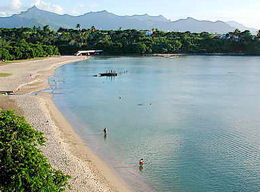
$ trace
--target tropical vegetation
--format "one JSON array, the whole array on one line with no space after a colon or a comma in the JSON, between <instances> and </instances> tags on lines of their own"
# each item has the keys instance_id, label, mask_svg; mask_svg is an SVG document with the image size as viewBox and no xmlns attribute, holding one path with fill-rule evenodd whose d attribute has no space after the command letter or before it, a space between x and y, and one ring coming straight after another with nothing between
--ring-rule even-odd
<instances>
[{"instance_id":1,"label":"tropical vegetation","mask_svg":"<svg viewBox=\"0 0 260 192\"><path fill-rule=\"evenodd\" d=\"M182 32L166 32L155 29L150 31L129 29L130 30L97 30L94 26L89 29L81 29L81 25L77 24L75 29L69 29L61 28L57 31L51 30L49 26L29 28L16 28L10 29L4 28L0 28L0 57L5 60L18 59L24 59L29 58L63 54L73 54L79 50L94 49L100 49L104 50L105 54L138 54L169 53L205 54L206 53L229 53L255 55L260 55L260 31L257 35L253 35L247 30L242 32L238 30L222 35L205 32L200 33Z\"/></svg>"},{"instance_id":2,"label":"tropical vegetation","mask_svg":"<svg viewBox=\"0 0 260 192\"><path fill-rule=\"evenodd\" d=\"M12 111L0 110L0 191L5 192L12 192L16 191L23 192L38 192L40 191L45 192L49 191L58 192L64 191L69 188L68 183L69 176L64 174L60 171L53 168L48 161L39 148L45 144L45 139L42 133L32 128L30 124L27 123L23 117L18 116Z\"/></svg>"}]
</instances>

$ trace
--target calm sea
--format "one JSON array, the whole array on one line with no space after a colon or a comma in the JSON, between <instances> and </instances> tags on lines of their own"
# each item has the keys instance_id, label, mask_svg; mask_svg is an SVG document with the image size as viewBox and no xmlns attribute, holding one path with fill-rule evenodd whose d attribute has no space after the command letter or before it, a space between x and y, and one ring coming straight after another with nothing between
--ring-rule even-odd
<instances>
[{"instance_id":1,"label":"calm sea","mask_svg":"<svg viewBox=\"0 0 260 192\"><path fill-rule=\"evenodd\" d=\"M76 132L82 137L89 147L112 167L137 191L181 192L260 192L260 57L204 56L183 56L175 58L147 57L96 57L85 61L69 64L56 69L56 75L50 78L50 82L54 96L54 102L74 127ZM110 70L121 72L118 76L114 78L92 76ZM147 162L143 169L139 169L137 161L142 157ZM103 130L106 126L109 134L104 138Z\"/></svg>"}]
</instances>

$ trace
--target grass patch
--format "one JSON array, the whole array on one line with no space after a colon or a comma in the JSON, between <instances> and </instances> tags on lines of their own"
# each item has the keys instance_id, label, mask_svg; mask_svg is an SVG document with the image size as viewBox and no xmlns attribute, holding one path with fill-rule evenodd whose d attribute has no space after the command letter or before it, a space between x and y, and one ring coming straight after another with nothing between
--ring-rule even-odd
<instances>
[{"instance_id":1,"label":"grass patch","mask_svg":"<svg viewBox=\"0 0 260 192\"><path fill-rule=\"evenodd\" d=\"M13 74L7 73L0 73L0 77L7 77L12 75Z\"/></svg>"}]
</instances>

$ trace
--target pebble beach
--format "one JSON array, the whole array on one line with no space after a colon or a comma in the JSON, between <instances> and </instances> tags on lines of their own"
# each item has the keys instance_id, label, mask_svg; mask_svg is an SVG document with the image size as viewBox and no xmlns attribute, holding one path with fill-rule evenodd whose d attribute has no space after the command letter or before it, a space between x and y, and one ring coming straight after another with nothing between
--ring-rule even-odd
<instances>
[{"instance_id":1,"label":"pebble beach","mask_svg":"<svg viewBox=\"0 0 260 192\"><path fill-rule=\"evenodd\" d=\"M127 192L131 190L117 174L111 169L83 143L80 137L76 134L71 126L56 107L52 100L52 94L40 91L36 94L30 94L48 88L48 78L55 73L56 68L65 64L84 60L89 58L87 57L63 56L51 57L40 60L32 60L16 63L12 63L4 65L0 65L0 72L12 74L9 77L0 77L0 91L13 91L15 95L4 95L0 96L0 108L7 109L14 109L18 115L25 116L26 120L36 129L44 133L47 139L46 146L42 147L43 154L48 158L50 162L54 167L71 176L70 183L72 189L68 191L89 192L109 192L120 191Z\"/></svg>"}]
</instances>

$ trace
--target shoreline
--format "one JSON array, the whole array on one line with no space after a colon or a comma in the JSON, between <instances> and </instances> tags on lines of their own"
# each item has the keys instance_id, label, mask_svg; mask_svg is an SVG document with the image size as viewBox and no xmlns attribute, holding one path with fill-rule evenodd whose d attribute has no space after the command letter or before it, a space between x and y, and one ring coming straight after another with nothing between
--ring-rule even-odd
<instances>
[{"instance_id":1,"label":"shoreline","mask_svg":"<svg viewBox=\"0 0 260 192\"><path fill-rule=\"evenodd\" d=\"M147 57L151 56L164 57L172 57L189 56L253 56L251 57L256 56L260 56L260 55L256 55L243 53L178 53L174 54L144 54L144 56L149 56Z\"/></svg>"},{"instance_id":2,"label":"shoreline","mask_svg":"<svg viewBox=\"0 0 260 192\"><path fill-rule=\"evenodd\" d=\"M0 71L13 74L8 77L1 78L0 90L9 91L14 91L16 95L6 96L0 96L0 106L4 109L15 109L17 114L25 116L26 120L36 129L44 133L44 135L47 139L46 146L42 147L43 154L48 158L50 162L55 168L59 169L65 173L71 175L70 184L72 189L68 191L86 191L90 192L103 191L121 191L126 192L131 191L130 189L117 173L109 167L85 145L79 135L77 135L72 127L57 108L52 100L52 95L49 93L40 92L35 95L31 95L31 93L46 89L49 87L48 78L54 74L56 68L65 64L84 60L89 58L87 57L63 56L59 57L52 57L41 60L19 62L0 66Z\"/></svg>"},{"instance_id":3,"label":"shoreline","mask_svg":"<svg viewBox=\"0 0 260 192\"><path fill-rule=\"evenodd\" d=\"M260 57L260 55L255 54L237 53L155 53L151 54L123 54L115 55L111 54L106 54L103 56L112 57L122 57L126 56L137 57L156 57L171 58L175 58L185 56L221 56L219 57L224 56L241 57Z\"/></svg>"}]
</instances>

